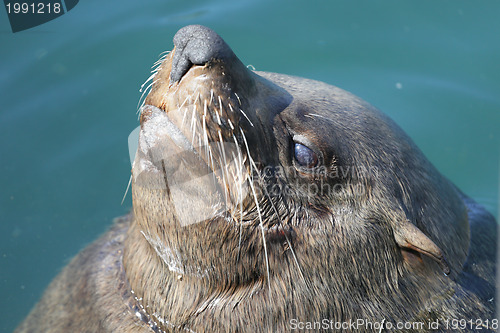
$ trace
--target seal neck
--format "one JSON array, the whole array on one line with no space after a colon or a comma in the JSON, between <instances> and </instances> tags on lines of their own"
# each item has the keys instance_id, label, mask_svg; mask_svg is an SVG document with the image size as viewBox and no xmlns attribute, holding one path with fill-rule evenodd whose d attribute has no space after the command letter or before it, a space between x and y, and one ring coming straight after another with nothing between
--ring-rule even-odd
<instances>
[{"instance_id":1,"label":"seal neck","mask_svg":"<svg viewBox=\"0 0 500 333\"><path fill-rule=\"evenodd\" d=\"M152 332L159 333L167 333L171 329L183 330L187 332L194 333L194 331L188 328L173 324L167 320L163 317L159 317L153 313L148 310L143 304L143 298L137 295L133 288L132 288L128 279L126 275L126 272L122 271L123 273L122 280L125 286L127 291L123 293L123 299L128 306L130 310L139 320L150 328Z\"/></svg>"},{"instance_id":2,"label":"seal neck","mask_svg":"<svg viewBox=\"0 0 500 333\"><path fill-rule=\"evenodd\" d=\"M129 284L135 300L132 308L137 317L151 328L155 332L167 332L173 328L186 330L188 332L194 332L185 328L183 324L189 322L190 314L186 309L191 309L195 307L196 301L205 297L193 280L200 281L199 277L181 274L181 272L177 272L166 264L165 258L161 258L146 236L147 230L142 230L137 220L131 225L124 243L123 264L126 278ZM184 296L186 290L190 290L191 297L180 297L181 293Z\"/></svg>"}]
</instances>

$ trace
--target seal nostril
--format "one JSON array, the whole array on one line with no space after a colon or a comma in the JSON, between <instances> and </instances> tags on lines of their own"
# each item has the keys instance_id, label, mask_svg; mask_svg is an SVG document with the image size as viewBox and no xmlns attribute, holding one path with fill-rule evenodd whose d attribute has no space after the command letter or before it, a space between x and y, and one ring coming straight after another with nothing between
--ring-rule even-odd
<instances>
[{"instance_id":1,"label":"seal nostril","mask_svg":"<svg viewBox=\"0 0 500 333\"><path fill-rule=\"evenodd\" d=\"M192 65L203 65L216 59L226 61L231 58L236 57L230 48L219 35L209 28L199 25L190 25L179 30L174 37L173 40L175 47L175 53L172 62L172 67L170 75L170 83L178 82L182 78Z\"/></svg>"}]
</instances>

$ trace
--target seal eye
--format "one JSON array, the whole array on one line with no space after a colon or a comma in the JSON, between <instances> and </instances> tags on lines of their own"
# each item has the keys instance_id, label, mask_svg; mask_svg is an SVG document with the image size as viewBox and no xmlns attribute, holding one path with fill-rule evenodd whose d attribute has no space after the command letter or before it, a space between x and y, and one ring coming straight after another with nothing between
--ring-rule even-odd
<instances>
[{"instance_id":1,"label":"seal eye","mask_svg":"<svg viewBox=\"0 0 500 333\"><path fill-rule=\"evenodd\" d=\"M294 152L296 161L297 161L300 166L307 168L313 168L317 166L318 162L318 158L315 152L309 148L304 145L299 143L295 143Z\"/></svg>"}]
</instances>

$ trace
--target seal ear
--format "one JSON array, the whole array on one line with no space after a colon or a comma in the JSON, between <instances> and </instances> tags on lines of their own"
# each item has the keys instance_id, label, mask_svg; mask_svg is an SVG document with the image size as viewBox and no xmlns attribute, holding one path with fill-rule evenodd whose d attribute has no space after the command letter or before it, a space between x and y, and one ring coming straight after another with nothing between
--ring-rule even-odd
<instances>
[{"instance_id":1,"label":"seal ear","mask_svg":"<svg viewBox=\"0 0 500 333\"><path fill-rule=\"evenodd\" d=\"M446 276L450 274L450 268L440 248L417 227L407 220L400 225L393 228L394 235L396 242L401 248L413 250L429 257L438 263Z\"/></svg>"}]
</instances>

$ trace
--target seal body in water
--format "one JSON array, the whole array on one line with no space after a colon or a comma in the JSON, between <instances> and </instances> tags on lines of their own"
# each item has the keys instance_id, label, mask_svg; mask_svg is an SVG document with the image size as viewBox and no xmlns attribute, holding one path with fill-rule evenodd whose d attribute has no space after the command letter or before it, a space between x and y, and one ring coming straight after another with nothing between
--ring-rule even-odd
<instances>
[{"instance_id":1,"label":"seal body in water","mask_svg":"<svg viewBox=\"0 0 500 333\"><path fill-rule=\"evenodd\" d=\"M248 70L215 32L202 26L187 26L174 36L175 49L164 57L153 77L152 87L141 110L141 133L132 172L133 213L117 221L110 231L75 257L53 282L17 332L281 332L297 330L322 329L366 332L381 331L494 331L498 325L495 315L496 222L493 217L440 174L396 124L364 101L336 87L307 79Z\"/></svg>"}]
</instances>

